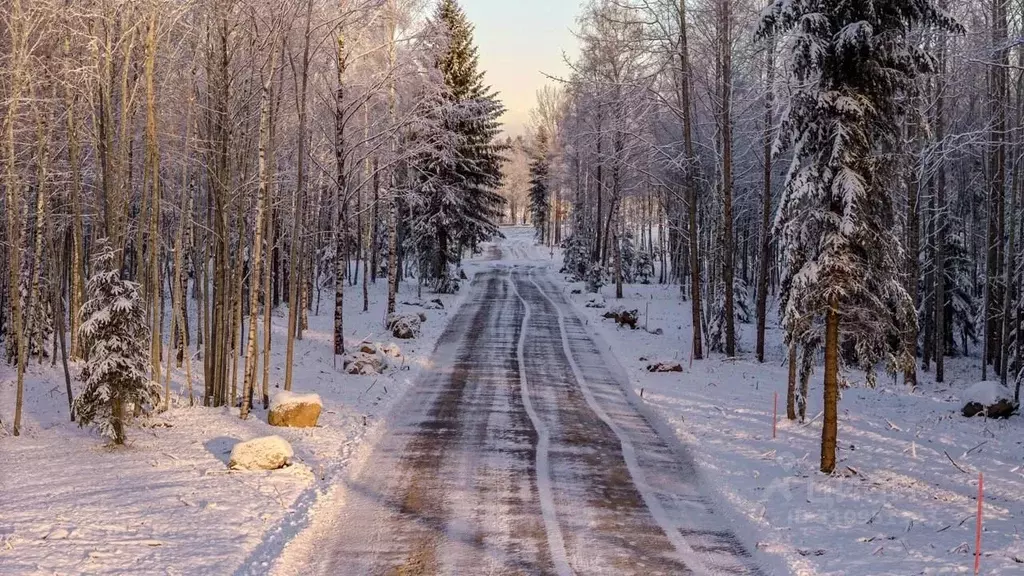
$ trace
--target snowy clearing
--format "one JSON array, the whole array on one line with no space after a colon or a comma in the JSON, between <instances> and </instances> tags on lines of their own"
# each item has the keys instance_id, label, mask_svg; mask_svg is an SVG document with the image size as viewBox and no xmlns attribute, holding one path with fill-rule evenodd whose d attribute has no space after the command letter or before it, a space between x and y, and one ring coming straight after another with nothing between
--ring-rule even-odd
<instances>
[{"instance_id":1,"label":"snowy clearing","mask_svg":"<svg viewBox=\"0 0 1024 576\"><path fill-rule=\"evenodd\" d=\"M925 372L915 393L884 377L873 391L859 382L842 393L839 418L840 474L829 478L818 471L821 429L819 418L822 403L820 376L812 377L807 426L785 420L787 369L779 330L768 330L768 361L762 365L753 359L754 325L742 325L740 358L731 362L720 355L690 364L690 304L680 300L677 286L629 285L621 302L614 299L614 285L602 289L609 303L640 309L640 326L665 331L660 337L643 330L619 329L598 310L583 307L589 298L585 293L571 296L590 323L611 345L608 352L617 356L629 373L633 388L694 451L705 475L718 490L720 498L756 526L758 548L782 558L791 574L858 576L973 573L978 474L983 471L985 488L981 573L1004 576L1024 573L1024 543L1019 532L1024 526L1024 422L1019 415L1003 421L961 417L962 398L981 372L975 358L948 359L947 384L937 386ZM649 374L647 360L676 359L683 364L684 374ZM774 393L779 395L778 438L771 438Z\"/></svg>"},{"instance_id":2,"label":"snowy clearing","mask_svg":"<svg viewBox=\"0 0 1024 576\"><path fill-rule=\"evenodd\" d=\"M402 355L384 375L367 377L343 374L341 366L333 367L331 336L334 306L323 305L319 315L310 314L310 328L297 344L293 395L276 393L283 382L287 308L275 310L270 394L278 402L302 400L304 394L318 394L325 406L317 427L306 429L270 427L266 422L267 413L258 402L247 421L238 419L238 410L187 407L184 370L174 370L172 409L128 429L128 445L121 449L109 448L98 434L69 422L62 369L31 364L26 379L25 423L21 437L14 438L7 427L0 428L0 461L5 462L0 487L0 574L26 574L222 574L263 572L289 539L309 523L309 509L362 451L360 445L375 438L387 412L417 378L458 299L456 295L440 297L447 310L429 310L419 339L399 342ZM287 440L295 451L292 466L272 472L229 471L227 466L232 447L240 441L276 434ZM346 332L349 348L366 340L391 342L383 326L386 280L370 286L370 312L362 313L362 301L354 289L346 301ZM7 425L14 399L13 371L5 365L0 366L0 419ZM421 308L400 303L417 301L415 284L403 284L398 311L419 312ZM76 393L82 383L73 381Z\"/></svg>"}]
</instances>

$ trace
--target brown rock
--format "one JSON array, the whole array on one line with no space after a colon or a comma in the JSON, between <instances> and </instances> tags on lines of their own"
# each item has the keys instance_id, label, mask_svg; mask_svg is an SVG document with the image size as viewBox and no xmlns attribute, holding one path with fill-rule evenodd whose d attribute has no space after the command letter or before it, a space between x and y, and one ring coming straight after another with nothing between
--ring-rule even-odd
<instances>
[{"instance_id":1,"label":"brown rock","mask_svg":"<svg viewBox=\"0 0 1024 576\"><path fill-rule=\"evenodd\" d=\"M973 417L980 414L995 419L1004 419L1008 418L1015 412L1016 408L1012 402L1003 398L996 403L987 407L977 402L970 402L966 404L962 410L963 417Z\"/></svg>"},{"instance_id":2,"label":"brown rock","mask_svg":"<svg viewBox=\"0 0 1024 576\"><path fill-rule=\"evenodd\" d=\"M280 393L274 397L268 416L268 422L271 426L304 428L315 427L322 410L322 404L317 394L303 395Z\"/></svg>"}]
</instances>

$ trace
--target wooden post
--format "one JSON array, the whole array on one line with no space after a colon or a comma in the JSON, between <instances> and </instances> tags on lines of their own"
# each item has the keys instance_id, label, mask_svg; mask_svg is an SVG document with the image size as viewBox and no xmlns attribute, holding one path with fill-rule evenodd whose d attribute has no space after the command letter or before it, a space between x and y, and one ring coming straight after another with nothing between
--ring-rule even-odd
<instances>
[{"instance_id":1,"label":"wooden post","mask_svg":"<svg viewBox=\"0 0 1024 576\"><path fill-rule=\"evenodd\" d=\"M977 505L976 533L974 575L979 574L980 568L981 544L983 512L983 473L979 471L979 477Z\"/></svg>"},{"instance_id":2,"label":"wooden post","mask_svg":"<svg viewBox=\"0 0 1024 576\"><path fill-rule=\"evenodd\" d=\"M776 439L777 435L778 408L778 392L776 391L773 396L774 396L773 405L773 427L772 425L773 433L773 439Z\"/></svg>"}]
</instances>

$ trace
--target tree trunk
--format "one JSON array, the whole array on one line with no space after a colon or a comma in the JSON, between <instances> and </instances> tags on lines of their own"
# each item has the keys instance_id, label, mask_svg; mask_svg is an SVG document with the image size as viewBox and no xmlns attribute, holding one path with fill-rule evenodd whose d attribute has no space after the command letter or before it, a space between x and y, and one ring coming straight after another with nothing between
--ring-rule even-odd
<instances>
[{"instance_id":1,"label":"tree trunk","mask_svg":"<svg viewBox=\"0 0 1024 576\"><path fill-rule=\"evenodd\" d=\"M249 286L249 310L250 318L245 360L241 410L240 415L241 419L246 420L252 403L256 381L257 355L257 324L263 253L263 241L265 233L267 207L270 201L269 194L270 186L267 153L269 147L270 131L271 86L276 66L276 42L272 41L270 71L262 86L258 154L258 194L253 243L251 274ZM263 329L269 333L271 327L267 323Z\"/></svg>"},{"instance_id":2,"label":"tree trunk","mask_svg":"<svg viewBox=\"0 0 1024 576\"><path fill-rule=\"evenodd\" d=\"M288 391L292 390L295 341L301 314L300 291L303 282L300 270L300 261L303 257L301 237L306 181L305 165L306 159L308 97L307 98L311 21L313 0L307 0L304 42L301 69L300 92L298 96L299 136L298 148L296 193L293 208L293 220L289 264L289 309L284 390Z\"/></svg>"},{"instance_id":3,"label":"tree trunk","mask_svg":"<svg viewBox=\"0 0 1024 576\"><path fill-rule=\"evenodd\" d=\"M906 238L907 248L905 264L906 268L904 286L916 311L919 298L918 282L919 278L919 266L918 261L920 249L920 188L921 184L916 166L908 175L907 190ZM918 333L915 325L905 327L903 338L903 353L906 357L906 364L904 370L904 384L913 389L917 384L917 370L916 357ZM908 140L913 146L916 142L917 138L915 127L911 124L908 128Z\"/></svg>"},{"instance_id":4,"label":"tree trunk","mask_svg":"<svg viewBox=\"0 0 1024 576\"><path fill-rule=\"evenodd\" d=\"M397 184L397 168L393 166L389 168L388 211L387 215L388 253L388 290L386 314L390 315L395 312L398 287L398 215L399 207L396 188ZM394 70L397 60L396 32L398 15L395 0L389 0L389 5L391 12L388 22L388 58L389 70ZM389 84L389 118L393 127L396 122L397 104L397 96L395 82L393 76ZM391 136L391 157L392 163L397 152L395 137Z\"/></svg>"},{"instance_id":5,"label":"tree trunk","mask_svg":"<svg viewBox=\"0 0 1024 576\"><path fill-rule=\"evenodd\" d=\"M732 137L731 103L732 83L730 0L720 0L719 44L721 105L720 126L722 153L722 176L721 187L723 199L723 267L725 322L725 351L727 356L735 357L736 349L734 294L735 256L733 210Z\"/></svg>"},{"instance_id":6,"label":"tree trunk","mask_svg":"<svg viewBox=\"0 0 1024 576\"><path fill-rule=\"evenodd\" d=\"M945 285L946 275L945 253L946 235L945 223L946 219L946 166L944 154L945 126L945 106L944 85L937 89L935 108L935 137L940 146L938 169L936 180L936 208L934 217L935 237L935 260L934 264L935 276L934 342L935 358L935 383L944 383L944 358L946 351L946 330L945 321L946 299ZM940 78L945 75L945 49L943 39L939 57Z\"/></svg>"},{"instance_id":7,"label":"tree trunk","mask_svg":"<svg viewBox=\"0 0 1024 576\"><path fill-rule=\"evenodd\" d=\"M795 343L789 344L788 365L787 396L787 418L790 420L796 420L797 416L796 411L796 394L797 390L796 386L797 376L797 347Z\"/></svg>"},{"instance_id":8,"label":"tree trunk","mask_svg":"<svg viewBox=\"0 0 1024 576\"><path fill-rule=\"evenodd\" d=\"M699 252L699 237L697 213L698 195L696 179L697 160L694 149L692 108L691 103L691 68L688 51L686 7L686 0L678 0L678 15L679 39L678 45L680 65L677 81L678 106L681 111L683 126L684 150L686 164L684 179L687 197L689 258L692 325L692 357L699 360L703 358L702 331L701 278Z\"/></svg>"},{"instance_id":9,"label":"tree trunk","mask_svg":"<svg viewBox=\"0 0 1024 576\"><path fill-rule=\"evenodd\" d=\"M20 220L22 199L21 185L17 170L17 149L14 126L17 120L24 79L24 62L27 57L27 38L23 28L21 0L13 0L9 27L12 49L12 57L9 66L10 82L9 97L5 121L6 159L6 181L8 224L7 242L10 280L9 285L16 356L16 392L13 436L19 436L21 427L26 356L25 336L23 332L23 313L20 296L21 242L20 236L21 224Z\"/></svg>"},{"instance_id":10,"label":"tree trunk","mask_svg":"<svg viewBox=\"0 0 1024 576\"><path fill-rule=\"evenodd\" d=\"M333 344L333 352L336 357L345 355L344 332L344 287L348 261L346 252L347 212L345 208L347 201L345 188L347 183L345 142L344 77L346 67L343 36L339 34L337 41L338 86L335 99L335 152L337 187L335 202L336 207L335 256L335 298Z\"/></svg>"},{"instance_id":11,"label":"tree trunk","mask_svg":"<svg viewBox=\"0 0 1024 576\"><path fill-rule=\"evenodd\" d=\"M762 138L764 163L763 170L762 205L756 307L757 327L756 357L759 362L765 362L765 339L767 318L768 282L769 263L771 244L772 173L772 142L774 95L773 89L774 81L774 41L767 48L767 83L765 105L764 129ZM790 346L790 381L791 391L795 386L795 346Z\"/></svg>"},{"instance_id":12,"label":"tree trunk","mask_svg":"<svg viewBox=\"0 0 1024 576\"><path fill-rule=\"evenodd\" d=\"M839 333L840 321L837 308L839 303L833 299L826 314L825 341L824 394L824 408L821 451L821 471L827 474L834 472L836 465L838 414L839 380Z\"/></svg>"}]
</instances>

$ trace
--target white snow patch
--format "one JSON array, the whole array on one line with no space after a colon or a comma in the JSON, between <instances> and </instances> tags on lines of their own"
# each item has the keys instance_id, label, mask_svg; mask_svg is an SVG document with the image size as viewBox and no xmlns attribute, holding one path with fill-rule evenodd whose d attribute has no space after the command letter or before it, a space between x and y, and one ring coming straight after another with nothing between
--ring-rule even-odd
<instances>
[{"instance_id":1,"label":"white snow patch","mask_svg":"<svg viewBox=\"0 0 1024 576\"><path fill-rule=\"evenodd\" d=\"M962 394L961 398L964 403L978 403L984 406L992 406L1002 400L1013 401L1013 391L1006 387L997 381L982 381L970 387Z\"/></svg>"}]
</instances>

